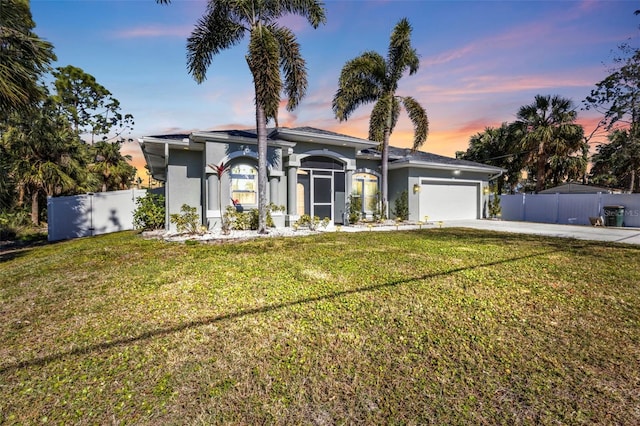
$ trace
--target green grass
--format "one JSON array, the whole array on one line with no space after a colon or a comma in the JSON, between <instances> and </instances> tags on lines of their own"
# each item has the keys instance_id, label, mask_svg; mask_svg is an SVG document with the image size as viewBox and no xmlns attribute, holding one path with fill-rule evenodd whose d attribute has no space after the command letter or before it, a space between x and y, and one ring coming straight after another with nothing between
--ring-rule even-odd
<instances>
[{"instance_id":1,"label":"green grass","mask_svg":"<svg viewBox=\"0 0 640 426\"><path fill-rule=\"evenodd\" d=\"M189 245L142 239L128 232L71 241L0 254L0 424L354 424L640 424L640 247L456 229L432 229L406 232L325 233L309 237L277 238L213 245Z\"/></svg>"}]
</instances>

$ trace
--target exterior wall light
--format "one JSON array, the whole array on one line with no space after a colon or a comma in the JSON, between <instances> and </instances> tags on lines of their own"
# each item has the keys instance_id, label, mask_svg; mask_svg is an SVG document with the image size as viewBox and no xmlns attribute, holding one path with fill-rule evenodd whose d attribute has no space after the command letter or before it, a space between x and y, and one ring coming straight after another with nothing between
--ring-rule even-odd
<instances>
[{"instance_id":1,"label":"exterior wall light","mask_svg":"<svg viewBox=\"0 0 640 426\"><path fill-rule=\"evenodd\" d=\"M461 173L462 172L458 169L457 169L453 171L453 175L455 176L459 176Z\"/></svg>"},{"instance_id":2,"label":"exterior wall light","mask_svg":"<svg viewBox=\"0 0 640 426\"><path fill-rule=\"evenodd\" d=\"M420 188L421 189L419 184L414 184L413 187L413 193L416 194L420 192Z\"/></svg>"},{"instance_id":3,"label":"exterior wall light","mask_svg":"<svg viewBox=\"0 0 640 426\"><path fill-rule=\"evenodd\" d=\"M486 185L483 189L483 193L484 195L488 195L490 192L490 188L487 186Z\"/></svg>"}]
</instances>

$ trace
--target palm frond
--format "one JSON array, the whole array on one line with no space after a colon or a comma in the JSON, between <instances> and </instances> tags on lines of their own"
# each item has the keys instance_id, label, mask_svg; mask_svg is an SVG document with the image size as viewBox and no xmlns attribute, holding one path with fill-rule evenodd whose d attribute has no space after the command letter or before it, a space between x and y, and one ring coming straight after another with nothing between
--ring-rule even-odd
<instances>
[{"instance_id":1,"label":"palm frond","mask_svg":"<svg viewBox=\"0 0 640 426\"><path fill-rule=\"evenodd\" d=\"M246 59L254 79L256 103L263 106L267 120L271 119L275 119L277 124L277 115L280 98L280 94L282 90L282 83L279 66L280 64L280 56L278 40L270 29L270 27L258 26L251 30L249 49Z\"/></svg>"},{"instance_id":2,"label":"palm frond","mask_svg":"<svg viewBox=\"0 0 640 426\"><path fill-rule=\"evenodd\" d=\"M278 18L286 14L292 14L304 17L315 30L320 24L326 23L326 17L323 2L315 0L290 0L288 1L267 1L264 5L266 10L272 18Z\"/></svg>"},{"instance_id":3,"label":"palm frond","mask_svg":"<svg viewBox=\"0 0 640 426\"><path fill-rule=\"evenodd\" d=\"M272 30L275 36L278 41L280 53L280 66L283 72L284 84L284 92L288 99L287 110L291 111L295 109L306 93L307 85L307 74L306 63L300 52L300 46L293 32L289 28L273 26Z\"/></svg>"},{"instance_id":4,"label":"palm frond","mask_svg":"<svg viewBox=\"0 0 640 426\"><path fill-rule=\"evenodd\" d=\"M416 51L411 45L411 36L412 28L407 18L402 18L395 27L391 35L387 59L389 70L389 83L395 85L389 89L395 89L403 73L408 69L410 74L414 74L419 69L419 57Z\"/></svg>"},{"instance_id":5,"label":"palm frond","mask_svg":"<svg viewBox=\"0 0 640 426\"><path fill-rule=\"evenodd\" d=\"M369 130L369 138L370 140L382 143L389 143L385 139L385 134L390 135L395 127L400 113L400 106L396 98L388 94L378 100L371 111Z\"/></svg>"},{"instance_id":6,"label":"palm frond","mask_svg":"<svg viewBox=\"0 0 640 426\"><path fill-rule=\"evenodd\" d=\"M414 140L412 149L416 150L424 144L428 136L429 128L429 123L426 111L414 97L407 96L402 98L402 102L413 125L414 129Z\"/></svg>"},{"instance_id":7,"label":"palm frond","mask_svg":"<svg viewBox=\"0 0 640 426\"><path fill-rule=\"evenodd\" d=\"M332 106L335 116L341 121L347 120L351 113L360 106L368 103L375 102L382 96L384 83L386 74L386 64L384 58L375 52L367 52L346 63L343 68L339 80L339 87L333 99Z\"/></svg>"},{"instance_id":8,"label":"palm frond","mask_svg":"<svg viewBox=\"0 0 640 426\"><path fill-rule=\"evenodd\" d=\"M213 57L222 51L239 43L244 36L246 29L239 21L233 19L229 10L215 2L211 2L206 15L199 20L187 41L187 65L188 71L198 83L202 83L206 78L206 73L213 60Z\"/></svg>"}]
</instances>

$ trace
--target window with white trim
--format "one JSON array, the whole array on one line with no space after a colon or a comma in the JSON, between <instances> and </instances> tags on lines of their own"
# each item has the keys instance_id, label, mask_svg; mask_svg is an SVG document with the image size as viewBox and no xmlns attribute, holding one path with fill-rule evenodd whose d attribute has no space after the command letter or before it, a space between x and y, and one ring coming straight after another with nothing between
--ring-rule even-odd
<instances>
[{"instance_id":1,"label":"window with white trim","mask_svg":"<svg viewBox=\"0 0 640 426\"><path fill-rule=\"evenodd\" d=\"M234 201L234 204L239 204L244 206L257 204L257 169L251 165L245 164L237 164L232 167L230 172L231 188L231 196Z\"/></svg>"}]
</instances>

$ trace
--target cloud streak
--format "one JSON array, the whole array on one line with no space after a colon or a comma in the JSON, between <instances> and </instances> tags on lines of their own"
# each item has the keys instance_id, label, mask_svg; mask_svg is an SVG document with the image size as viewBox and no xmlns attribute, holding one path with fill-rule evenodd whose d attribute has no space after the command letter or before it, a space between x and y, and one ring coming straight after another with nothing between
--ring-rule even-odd
<instances>
[{"instance_id":1,"label":"cloud streak","mask_svg":"<svg viewBox=\"0 0 640 426\"><path fill-rule=\"evenodd\" d=\"M112 34L112 37L122 39L158 38L171 37L177 37L184 38L188 37L193 29L193 25L172 26L149 25L145 26L136 27L118 31Z\"/></svg>"}]
</instances>

